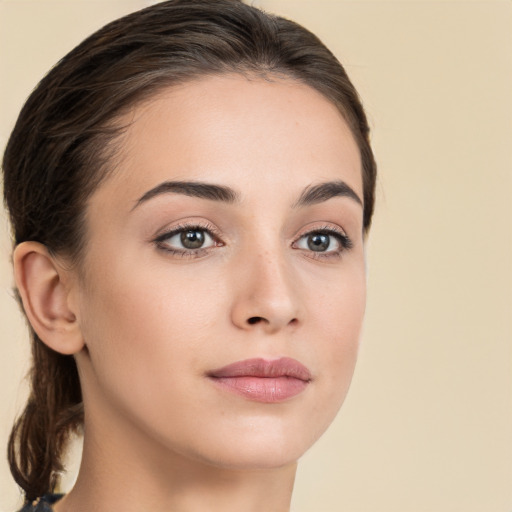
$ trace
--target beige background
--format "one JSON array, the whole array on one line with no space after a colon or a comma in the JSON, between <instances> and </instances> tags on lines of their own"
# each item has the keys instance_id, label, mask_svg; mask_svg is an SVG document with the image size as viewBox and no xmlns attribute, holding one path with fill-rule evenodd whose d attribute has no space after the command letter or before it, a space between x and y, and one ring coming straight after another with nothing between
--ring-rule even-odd
<instances>
[{"instance_id":1,"label":"beige background","mask_svg":"<svg viewBox=\"0 0 512 512\"><path fill-rule=\"evenodd\" d=\"M372 123L374 145L380 167L377 214L369 245L369 302L363 344L352 390L341 414L324 438L304 457L298 475L293 509L297 512L512 512L512 21L511 1L412 1L260 0L253 3L297 20L319 34L341 59L362 95ZM0 148L4 145L23 101L44 72L88 33L119 15L151 3L147 1L3 0L0 5ZM4 447L12 419L23 403L24 385L20 383L27 368L27 345L25 328L10 293L11 277L6 220L0 217L0 445ZM0 511L13 511L20 500L2 456L0 463Z\"/></svg>"}]
</instances>

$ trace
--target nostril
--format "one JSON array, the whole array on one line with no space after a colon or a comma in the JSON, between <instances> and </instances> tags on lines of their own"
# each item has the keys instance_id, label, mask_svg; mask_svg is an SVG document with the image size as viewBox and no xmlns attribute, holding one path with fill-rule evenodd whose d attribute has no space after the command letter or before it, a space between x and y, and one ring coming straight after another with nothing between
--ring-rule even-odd
<instances>
[{"instance_id":1,"label":"nostril","mask_svg":"<svg viewBox=\"0 0 512 512\"><path fill-rule=\"evenodd\" d=\"M247 320L247 322L251 325L253 325L258 323L262 321L264 319L261 317L252 317Z\"/></svg>"}]
</instances>

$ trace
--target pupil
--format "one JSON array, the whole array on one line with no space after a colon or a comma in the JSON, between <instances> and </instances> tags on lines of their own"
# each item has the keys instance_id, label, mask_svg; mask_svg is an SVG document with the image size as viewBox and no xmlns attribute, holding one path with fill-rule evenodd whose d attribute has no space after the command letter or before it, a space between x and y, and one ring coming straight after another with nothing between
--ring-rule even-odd
<instances>
[{"instance_id":1,"label":"pupil","mask_svg":"<svg viewBox=\"0 0 512 512\"><path fill-rule=\"evenodd\" d=\"M324 251L328 249L330 242L329 235L319 233L308 236L308 246L310 250L318 252Z\"/></svg>"},{"instance_id":2,"label":"pupil","mask_svg":"<svg viewBox=\"0 0 512 512\"><path fill-rule=\"evenodd\" d=\"M184 247L188 249L196 249L201 247L204 243L204 234L202 231L194 230L190 230L181 233L181 242Z\"/></svg>"}]
</instances>

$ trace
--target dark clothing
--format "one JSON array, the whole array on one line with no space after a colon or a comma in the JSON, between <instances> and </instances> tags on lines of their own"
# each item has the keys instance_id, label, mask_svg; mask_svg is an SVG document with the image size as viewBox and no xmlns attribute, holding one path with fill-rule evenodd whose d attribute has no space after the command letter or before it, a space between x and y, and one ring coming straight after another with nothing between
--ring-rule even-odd
<instances>
[{"instance_id":1,"label":"dark clothing","mask_svg":"<svg viewBox=\"0 0 512 512\"><path fill-rule=\"evenodd\" d=\"M63 497L63 494L49 494L37 499L33 502L27 504L18 512L52 512L52 504L56 503L59 499Z\"/></svg>"}]
</instances>

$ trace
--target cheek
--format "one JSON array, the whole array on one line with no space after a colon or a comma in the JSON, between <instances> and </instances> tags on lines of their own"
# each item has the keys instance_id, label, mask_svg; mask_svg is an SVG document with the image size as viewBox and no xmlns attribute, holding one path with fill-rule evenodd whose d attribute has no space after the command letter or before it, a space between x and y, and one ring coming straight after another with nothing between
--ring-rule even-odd
<instances>
[{"instance_id":1,"label":"cheek","mask_svg":"<svg viewBox=\"0 0 512 512\"><path fill-rule=\"evenodd\" d=\"M196 321L202 317L201 313L216 305L211 299L218 290L213 290L211 282L196 275L191 267L179 268L175 269L163 259L156 259L151 252L142 255L133 248L128 248L124 252L136 254L139 258L116 258L114 264L108 269L91 268L92 279L86 288L87 292L82 298L84 309L82 317L86 320L92 318L102 319L103 327L113 331L113 336L117 338L117 333L126 332L130 338L136 338L135 333L143 332L146 334L140 337L140 342L146 346L152 335L173 332L180 332L181 324L191 324L198 328L204 327L203 323Z\"/></svg>"},{"instance_id":2,"label":"cheek","mask_svg":"<svg viewBox=\"0 0 512 512\"><path fill-rule=\"evenodd\" d=\"M323 406L329 408L328 421L335 415L342 403L348 391L355 367L365 309L366 297L366 278L364 268L362 267L355 271L345 273L339 280L332 282L326 290L312 306L311 313L312 322L319 334L310 345L320 370L319 382L324 398Z\"/></svg>"},{"instance_id":3,"label":"cheek","mask_svg":"<svg viewBox=\"0 0 512 512\"><path fill-rule=\"evenodd\" d=\"M325 279L319 284L312 282L310 286L308 304L308 320L317 328L321 338L335 351L342 351L352 345L357 345L364 316L366 300L366 277L363 263L359 264L349 265L336 275L330 276L330 279Z\"/></svg>"},{"instance_id":4,"label":"cheek","mask_svg":"<svg viewBox=\"0 0 512 512\"><path fill-rule=\"evenodd\" d=\"M91 281L81 299L82 330L88 349L94 375L103 393L111 393L110 399L129 400L136 404L136 395L142 397L142 403L147 403L147 397L152 397L156 400L160 391L181 400L182 394L188 390L187 384L204 371L204 359L214 348L211 337L218 333L217 341L224 339L223 332L219 333L221 319L226 317L226 288L219 285L222 280L221 272L212 273L193 265L171 266L162 258L155 263L154 254L146 260L138 252L139 260L118 258L109 270L91 269ZM180 393L172 391L180 388Z\"/></svg>"},{"instance_id":5,"label":"cheek","mask_svg":"<svg viewBox=\"0 0 512 512\"><path fill-rule=\"evenodd\" d=\"M205 308L215 308L215 301L211 300L210 289L205 293L204 288L188 286L178 278L166 279L148 265L142 265L135 271L117 264L108 275L88 288L89 292L82 299L82 330L89 353L89 359L83 384L88 395L90 408L102 408L97 417L117 411L133 423L153 432L167 432L168 424L173 424L176 431L185 430L176 419L174 410L186 411L200 419L200 411L193 411L196 403L191 395L198 378L201 374L201 358L209 344L208 339L211 334L211 326L205 320ZM206 318L214 314L211 310Z\"/></svg>"}]
</instances>

